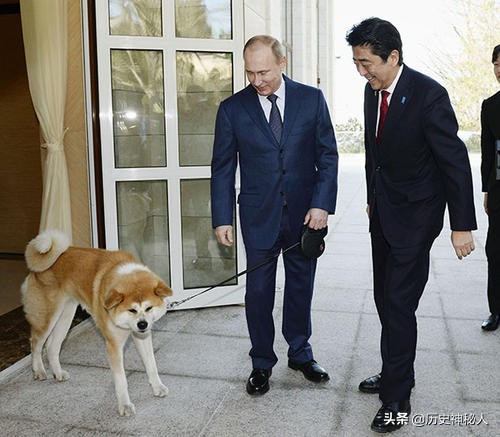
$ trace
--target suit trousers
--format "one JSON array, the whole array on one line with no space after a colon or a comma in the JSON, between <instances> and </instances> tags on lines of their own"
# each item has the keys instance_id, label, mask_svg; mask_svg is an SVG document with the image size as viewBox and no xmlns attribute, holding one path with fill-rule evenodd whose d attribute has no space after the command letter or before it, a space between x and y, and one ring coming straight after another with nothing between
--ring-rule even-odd
<instances>
[{"instance_id":1,"label":"suit trousers","mask_svg":"<svg viewBox=\"0 0 500 437\"><path fill-rule=\"evenodd\" d=\"M414 247L400 248L392 247L384 237L380 224L378 213L375 208L371 220L371 235L374 289L374 298L382 328L380 344L382 363L382 375L379 396L383 403L387 403L409 399L415 379L414 372L414 364L417 340L417 322L415 314L429 275L430 250L434 240Z\"/></svg>"},{"instance_id":2,"label":"suit trousers","mask_svg":"<svg viewBox=\"0 0 500 437\"><path fill-rule=\"evenodd\" d=\"M299 246L283 254L283 262L285 273L285 278L282 319L282 332L288 344L288 359L299 364L313 359L312 349L309 343L309 339L311 335L311 306L315 273L317 261L308 259L302 253ZM249 273L246 280L245 310L251 345L250 354L253 368L266 369L272 368L278 360L273 347L275 332L273 313L276 290L277 257L272 262L268 263ZM257 249L250 246L245 241L245 246L248 268L270 257L277 256L281 251L299 241L300 235L291 235L287 206L283 210L279 235L277 240L270 249Z\"/></svg>"},{"instance_id":3,"label":"suit trousers","mask_svg":"<svg viewBox=\"0 0 500 437\"><path fill-rule=\"evenodd\" d=\"M500 210L496 209L495 210L488 208L488 228L485 248L488 265L488 279L487 290L489 309L492 314L500 314Z\"/></svg>"}]
</instances>

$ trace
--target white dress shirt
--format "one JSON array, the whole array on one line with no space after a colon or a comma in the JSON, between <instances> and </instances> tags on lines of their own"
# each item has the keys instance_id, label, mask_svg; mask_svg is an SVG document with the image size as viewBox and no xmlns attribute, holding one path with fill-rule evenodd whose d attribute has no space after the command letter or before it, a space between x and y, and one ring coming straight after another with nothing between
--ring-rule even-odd
<instances>
[{"instance_id":1,"label":"white dress shirt","mask_svg":"<svg viewBox=\"0 0 500 437\"><path fill-rule=\"evenodd\" d=\"M280 87L273 93L278 97L276 101L277 106L279 110L282 122L284 120L285 98L285 81L282 79ZM272 104L270 100L268 100L267 96L263 96L258 93L259 100L267 120L269 122L270 115Z\"/></svg>"},{"instance_id":2,"label":"white dress shirt","mask_svg":"<svg viewBox=\"0 0 500 437\"><path fill-rule=\"evenodd\" d=\"M387 98L388 107L389 107L393 94L398 82L402 72L404 66L402 65L401 65L397 74L395 78L389 87L384 90L387 91L390 93ZM376 126L378 126L380 114L380 105L382 97L382 95L381 91L384 91L382 90L381 89L378 93L378 106L377 121Z\"/></svg>"}]
</instances>

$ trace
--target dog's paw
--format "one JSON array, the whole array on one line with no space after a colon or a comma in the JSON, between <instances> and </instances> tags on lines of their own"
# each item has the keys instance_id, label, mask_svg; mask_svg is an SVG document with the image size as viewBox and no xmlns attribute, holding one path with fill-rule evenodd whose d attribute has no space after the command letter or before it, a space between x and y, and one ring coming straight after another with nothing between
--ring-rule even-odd
<instances>
[{"instance_id":1,"label":"dog's paw","mask_svg":"<svg viewBox=\"0 0 500 437\"><path fill-rule=\"evenodd\" d=\"M61 370L60 373L56 374L54 374L54 377L57 381L62 382L66 381L70 379L70 375L67 371Z\"/></svg>"},{"instance_id":2,"label":"dog's paw","mask_svg":"<svg viewBox=\"0 0 500 437\"><path fill-rule=\"evenodd\" d=\"M153 387L153 392L154 396L161 397L165 397L168 393L168 389L165 385L161 384L160 385Z\"/></svg>"},{"instance_id":3,"label":"dog's paw","mask_svg":"<svg viewBox=\"0 0 500 437\"><path fill-rule=\"evenodd\" d=\"M123 405L121 405L119 407L119 412L120 416L133 416L135 413L135 408L133 404L131 403Z\"/></svg>"},{"instance_id":4,"label":"dog's paw","mask_svg":"<svg viewBox=\"0 0 500 437\"><path fill-rule=\"evenodd\" d=\"M45 380L47 379L47 375L45 371L43 370L33 370L33 378L36 380L41 380L39 381Z\"/></svg>"}]
</instances>

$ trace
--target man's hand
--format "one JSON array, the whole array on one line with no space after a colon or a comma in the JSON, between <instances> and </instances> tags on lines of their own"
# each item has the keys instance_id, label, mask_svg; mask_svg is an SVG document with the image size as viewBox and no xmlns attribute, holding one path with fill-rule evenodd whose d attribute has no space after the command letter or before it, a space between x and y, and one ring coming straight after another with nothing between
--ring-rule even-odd
<instances>
[{"instance_id":1,"label":"man's hand","mask_svg":"<svg viewBox=\"0 0 500 437\"><path fill-rule=\"evenodd\" d=\"M328 211L322 209L316 208L311 208L307 213L304 220L304 224L308 225L309 228L317 230L322 229L326 227L328 223Z\"/></svg>"},{"instance_id":2,"label":"man's hand","mask_svg":"<svg viewBox=\"0 0 500 437\"><path fill-rule=\"evenodd\" d=\"M225 246L232 246L234 241L233 238L233 227L230 225L223 225L215 228L214 232L217 240L218 242L219 243Z\"/></svg>"},{"instance_id":3,"label":"man's hand","mask_svg":"<svg viewBox=\"0 0 500 437\"><path fill-rule=\"evenodd\" d=\"M460 260L470 254L475 248L474 242L471 231L452 231L451 236L451 240L457 256Z\"/></svg>"},{"instance_id":4,"label":"man's hand","mask_svg":"<svg viewBox=\"0 0 500 437\"><path fill-rule=\"evenodd\" d=\"M487 206L488 198L488 193L484 193L484 202L483 202L485 213L488 214L488 204Z\"/></svg>"}]
</instances>

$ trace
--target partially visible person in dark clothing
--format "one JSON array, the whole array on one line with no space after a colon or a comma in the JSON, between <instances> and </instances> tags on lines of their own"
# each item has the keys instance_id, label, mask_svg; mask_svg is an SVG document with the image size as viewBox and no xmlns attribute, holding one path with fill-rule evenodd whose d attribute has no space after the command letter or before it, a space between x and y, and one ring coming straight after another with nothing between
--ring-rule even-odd
<instances>
[{"instance_id":1,"label":"partially visible person in dark clothing","mask_svg":"<svg viewBox=\"0 0 500 437\"><path fill-rule=\"evenodd\" d=\"M484 208L488 218L488 228L486 244L486 253L488 264L488 273L487 292L490 315L482 324L482 329L486 331L492 331L498 328L500 321L500 91L483 101L481 112L481 147L482 159L481 166L482 188L484 195ZM493 49L492 59L493 71L496 78L500 84L500 44Z\"/></svg>"}]
</instances>

